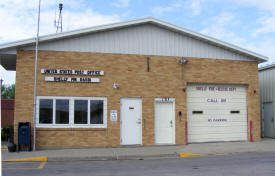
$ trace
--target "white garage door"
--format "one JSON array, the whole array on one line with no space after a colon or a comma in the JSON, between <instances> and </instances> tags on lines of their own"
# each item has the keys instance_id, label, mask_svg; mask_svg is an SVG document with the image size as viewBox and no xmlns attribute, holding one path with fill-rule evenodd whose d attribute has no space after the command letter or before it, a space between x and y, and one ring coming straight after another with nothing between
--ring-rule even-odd
<instances>
[{"instance_id":1,"label":"white garage door","mask_svg":"<svg viewBox=\"0 0 275 176\"><path fill-rule=\"evenodd\" d=\"M230 141L240 141L247 140L247 99L246 86L238 85L214 85L196 84L188 85L187 92L187 110L188 132L188 143L201 142L207 142Z\"/></svg>"}]
</instances>

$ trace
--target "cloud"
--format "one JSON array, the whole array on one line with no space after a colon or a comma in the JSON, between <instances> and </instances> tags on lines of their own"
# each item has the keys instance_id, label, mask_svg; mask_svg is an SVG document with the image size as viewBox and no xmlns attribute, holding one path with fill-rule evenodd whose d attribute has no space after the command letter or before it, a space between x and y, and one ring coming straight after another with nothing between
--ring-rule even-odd
<instances>
[{"instance_id":1,"label":"cloud","mask_svg":"<svg viewBox=\"0 0 275 176\"><path fill-rule=\"evenodd\" d=\"M12 1L6 0L0 0L0 19L4 19L0 21L0 43L10 42L11 41L24 39L36 36L37 20L37 9L38 3L36 3L32 0L16 0ZM63 10L63 31L92 26L115 22L120 21L120 16L116 14L107 15L99 13L90 8L86 7L82 1L72 0L63 0L62 2L65 4ZM54 1L42 1L41 6L40 31L40 35L43 35L51 33L55 33L56 30L54 26L55 12L59 5ZM78 9L83 9L81 11Z\"/></svg>"},{"instance_id":2,"label":"cloud","mask_svg":"<svg viewBox=\"0 0 275 176\"><path fill-rule=\"evenodd\" d=\"M256 0L233 0L236 2L234 3L240 4L246 7L249 6L251 6L255 8L260 10L260 17L258 17L255 21L258 26L260 26L255 29L254 28L252 35L255 36L256 36L261 33L274 33L275 31L275 5L274 0L260 0L262 1Z\"/></svg>"},{"instance_id":3,"label":"cloud","mask_svg":"<svg viewBox=\"0 0 275 176\"><path fill-rule=\"evenodd\" d=\"M202 33L213 37L218 39L232 43L236 45L238 45L242 46L245 41L245 39L241 37L240 37L231 30L229 29L230 27L230 25L238 25L239 22L238 21L233 13L229 12L222 12L222 13L209 19L205 24L206 27L199 31Z\"/></svg>"},{"instance_id":4,"label":"cloud","mask_svg":"<svg viewBox=\"0 0 275 176\"><path fill-rule=\"evenodd\" d=\"M15 82L15 78L16 72L14 71L6 71L0 64L0 79L4 80L3 81L3 84L8 85L14 84Z\"/></svg>"},{"instance_id":5,"label":"cloud","mask_svg":"<svg viewBox=\"0 0 275 176\"><path fill-rule=\"evenodd\" d=\"M192 10L193 15L199 15L201 12L202 8L201 4L202 6L202 3L206 0L190 0L192 1L187 1L187 6L191 8Z\"/></svg>"},{"instance_id":6,"label":"cloud","mask_svg":"<svg viewBox=\"0 0 275 176\"><path fill-rule=\"evenodd\" d=\"M244 47L252 51L259 53L264 54L264 55L269 57L269 61L265 63L264 63L260 65L265 65L270 64L275 62L275 52L274 47L275 49L275 43L273 39L265 39L257 43L248 43L248 42L244 44Z\"/></svg>"},{"instance_id":7,"label":"cloud","mask_svg":"<svg viewBox=\"0 0 275 176\"><path fill-rule=\"evenodd\" d=\"M37 22L37 17L38 1L28 0L1 0L0 3L0 44L4 43L34 37L36 36ZM120 16L115 14L111 15L107 15L99 13L90 8L86 7L82 0L64 0L59 2L64 3L63 12L63 31L70 30L98 25L120 21ZM55 12L58 7L57 1L50 0L48 1L41 1L41 12L40 31L40 35L43 35L51 33L55 33L56 30L54 26ZM15 71L7 71L0 65L0 75L4 80L4 84L11 84L15 82ZM77 10L79 9L84 9L81 11Z\"/></svg>"},{"instance_id":8,"label":"cloud","mask_svg":"<svg viewBox=\"0 0 275 176\"><path fill-rule=\"evenodd\" d=\"M270 33L274 33L275 31L275 13L270 16L266 16L260 17L257 21L258 24L260 24L260 27L259 27L254 30L253 31L253 36L258 36L258 34L263 33L265 34Z\"/></svg>"},{"instance_id":9,"label":"cloud","mask_svg":"<svg viewBox=\"0 0 275 176\"><path fill-rule=\"evenodd\" d=\"M275 5L274 0L260 0L262 1L256 0L233 0L234 3L240 4L244 6L253 6L259 9L264 10L275 12ZM232 2L232 0L229 1Z\"/></svg>"},{"instance_id":10,"label":"cloud","mask_svg":"<svg viewBox=\"0 0 275 176\"><path fill-rule=\"evenodd\" d=\"M152 8L152 13L157 16L161 16L169 12L173 12L181 8L182 8L186 9L184 10L185 12L188 11L188 13L191 12L190 14L195 16L200 15L200 14L202 10L202 3L206 1L204 0L177 0L176 2L171 4L167 6L160 6Z\"/></svg>"},{"instance_id":11,"label":"cloud","mask_svg":"<svg viewBox=\"0 0 275 176\"><path fill-rule=\"evenodd\" d=\"M175 3L168 6L164 7L156 7L152 8L152 13L157 16L160 16L167 12L171 12L175 10L176 10L176 9L181 7L181 4L179 3Z\"/></svg>"},{"instance_id":12,"label":"cloud","mask_svg":"<svg viewBox=\"0 0 275 176\"><path fill-rule=\"evenodd\" d=\"M125 8L129 6L129 4L130 0L118 0L117 2L113 3L113 6L120 8Z\"/></svg>"},{"instance_id":13,"label":"cloud","mask_svg":"<svg viewBox=\"0 0 275 176\"><path fill-rule=\"evenodd\" d=\"M247 49L257 53L262 54L269 57L270 58L268 62L266 63L261 64L263 65L270 64L270 63L275 62L275 43L273 38L266 39L262 39L258 42L249 42L248 40L241 36L235 33L234 33L232 29L231 31L232 25L239 26L237 25L241 23L240 22L234 12L222 12L222 13L209 19L205 24L206 27L201 30L200 32L202 33L213 37L236 45Z\"/></svg>"}]
</instances>

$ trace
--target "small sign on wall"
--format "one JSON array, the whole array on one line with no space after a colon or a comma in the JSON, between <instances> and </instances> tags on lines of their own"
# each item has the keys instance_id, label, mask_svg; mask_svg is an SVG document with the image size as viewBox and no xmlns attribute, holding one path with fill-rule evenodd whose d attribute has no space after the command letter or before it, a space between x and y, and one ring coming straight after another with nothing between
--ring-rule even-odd
<instances>
[{"instance_id":1,"label":"small sign on wall","mask_svg":"<svg viewBox=\"0 0 275 176\"><path fill-rule=\"evenodd\" d=\"M100 82L100 79L98 78L79 78L63 77L45 77L45 81L54 82L74 82L89 83L96 83Z\"/></svg>"},{"instance_id":2,"label":"small sign on wall","mask_svg":"<svg viewBox=\"0 0 275 176\"><path fill-rule=\"evenodd\" d=\"M117 110L111 110L110 113L110 120L113 121L117 121Z\"/></svg>"},{"instance_id":3,"label":"small sign on wall","mask_svg":"<svg viewBox=\"0 0 275 176\"><path fill-rule=\"evenodd\" d=\"M104 71L100 70L74 70L58 69L41 69L41 73L44 74L53 74L70 75L89 75L102 76L104 75Z\"/></svg>"}]
</instances>

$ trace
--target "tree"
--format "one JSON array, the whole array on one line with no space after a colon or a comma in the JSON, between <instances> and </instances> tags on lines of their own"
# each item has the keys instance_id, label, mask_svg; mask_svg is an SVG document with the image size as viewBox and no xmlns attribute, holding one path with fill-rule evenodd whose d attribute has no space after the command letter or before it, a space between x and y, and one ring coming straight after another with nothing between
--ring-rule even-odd
<instances>
[{"instance_id":1,"label":"tree","mask_svg":"<svg viewBox=\"0 0 275 176\"><path fill-rule=\"evenodd\" d=\"M13 85L2 85L1 90L2 95L2 99L14 99L15 97L15 84L11 84Z\"/></svg>"}]
</instances>

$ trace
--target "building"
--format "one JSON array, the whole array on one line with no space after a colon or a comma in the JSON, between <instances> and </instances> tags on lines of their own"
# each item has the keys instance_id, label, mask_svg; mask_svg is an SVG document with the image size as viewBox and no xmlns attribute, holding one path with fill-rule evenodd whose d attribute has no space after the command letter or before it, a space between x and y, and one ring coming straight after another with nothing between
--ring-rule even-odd
<instances>
[{"instance_id":1,"label":"building","mask_svg":"<svg viewBox=\"0 0 275 176\"><path fill-rule=\"evenodd\" d=\"M154 18L146 18L49 35L40 37L37 80L36 125L36 144L38 148L51 147L79 147L102 146L140 145L182 144L200 142L235 141L260 140L260 109L258 79L258 64L267 61L267 57L210 37L185 29ZM33 99L35 38L6 44L0 45L1 63L8 70L16 70L15 113L15 127L18 122L25 121L33 122ZM15 129L15 142L18 135Z\"/></svg>"},{"instance_id":2,"label":"building","mask_svg":"<svg viewBox=\"0 0 275 176\"><path fill-rule=\"evenodd\" d=\"M261 109L262 129L262 137L268 137L275 138L275 124L274 120L275 114L274 108L275 110L275 103L274 105L275 99L275 64L265 66L259 68L259 77L260 89Z\"/></svg>"},{"instance_id":3,"label":"building","mask_svg":"<svg viewBox=\"0 0 275 176\"><path fill-rule=\"evenodd\" d=\"M14 100L1 100L1 128L5 127L9 125L13 125L14 121Z\"/></svg>"}]
</instances>

